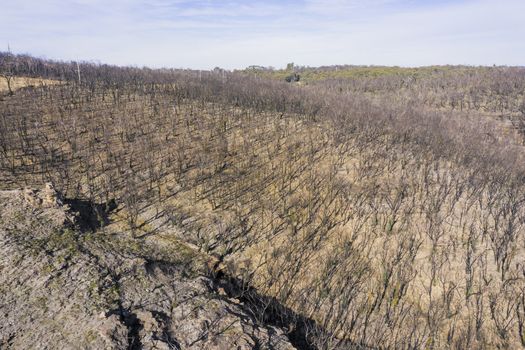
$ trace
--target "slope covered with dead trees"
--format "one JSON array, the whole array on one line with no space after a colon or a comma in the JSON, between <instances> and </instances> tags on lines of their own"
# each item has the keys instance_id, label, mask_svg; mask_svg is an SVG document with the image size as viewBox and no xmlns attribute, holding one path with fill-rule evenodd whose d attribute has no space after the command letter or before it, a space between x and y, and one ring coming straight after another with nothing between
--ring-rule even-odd
<instances>
[{"instance_id":1,"label":"slope covered with dead trees","mask_svg":"<svg viewBox=\"0 0 525 350\"><path fill-rule=\"evenodd\" d=\"M44 61L16 55L17 65L9 65L12 74L60 80L59 84L20 89L0 100L0 186L9 189L51 182L66 198L83 199L99 207L111 202L118 204L122 230L131 230L138 241L155 234L152 223L176 227L176 237L218 260L215 267L240 281L239 291L247 298L268 297L250 301L254 314L262 323L277 300L284 307L273 312L290 321L286 309L304 317L291 321L290 330L301 328L312 349L344 349L358 346L397 349L519 348L525 345L525 198L523 136L525 71L520 68L451 68L412 77L403 75L329 79L296 85L243 73L155 70L80 64L80 83L76 64Z\"/></svg>"}]
</instances>

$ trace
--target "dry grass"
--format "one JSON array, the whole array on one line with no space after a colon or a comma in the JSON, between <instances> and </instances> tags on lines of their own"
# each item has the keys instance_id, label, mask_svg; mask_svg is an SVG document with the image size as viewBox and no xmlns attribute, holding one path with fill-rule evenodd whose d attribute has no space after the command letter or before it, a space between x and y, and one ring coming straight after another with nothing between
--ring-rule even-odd
<instances>
[{"instance_id":1,"label":"dry grass","mask_svg":"<svg viewBox=\"0 0 525 350\"><path fill-rule=\"evenodd\" d=\"M44 79L40 78L20 77L13 77L11 81L11 87L13 91L28 87L35 87L48 86L53 85L62 84L62 82L58 80ZM7 82L5 78L1 77L0 80L0 92L8 92L8 86Z\"/></svg>"}]
</instances>

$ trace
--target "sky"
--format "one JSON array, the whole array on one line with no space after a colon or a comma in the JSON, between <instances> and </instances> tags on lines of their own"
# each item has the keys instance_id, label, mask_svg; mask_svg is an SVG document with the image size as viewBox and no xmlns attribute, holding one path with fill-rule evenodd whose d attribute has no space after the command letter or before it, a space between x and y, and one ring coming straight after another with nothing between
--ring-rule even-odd
<instances>
[{"instance_id":1,"label":"sky","mask_svg":"<svg viewBox=\"0 0 525 350\"><path fill-rule=\"evenodd\" d=\"M10 48L13 53L27 53L43 58L89 61L121 65L203 69L218 67L229 69L244 68L251 65L272 66L280 69L290 62L306 66L318 66L339 64L416 66L454 64L481 65L525 65L525 0L268 0L194 0L0 0L0 52Z\"/></svg>"}]
</instances>

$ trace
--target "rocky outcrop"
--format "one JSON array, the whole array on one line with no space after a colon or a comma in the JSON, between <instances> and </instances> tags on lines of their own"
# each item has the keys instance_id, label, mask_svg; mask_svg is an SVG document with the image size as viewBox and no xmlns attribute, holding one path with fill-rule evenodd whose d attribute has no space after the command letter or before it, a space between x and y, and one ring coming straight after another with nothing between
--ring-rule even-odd
<instances>
[{"instance_id":1,"label":"rocky outcrop","mask_svg":"<svg viewBox=\"0 0 525 350\"><path fill-rule=\"evenodd\" d=\"M52 183L46 183L43 189L39 190L28 188L21 190L23 194L24 200L30 205L34 207L47 207L58 208L63 205L63 201L61 196L55 189ZM12 191L13 195L18 191Z\"/></svg>"},{"instance_id":2,"label":"rocky outcrop","mask_svg":"<svg viewBox=\"0 0 525 350\"><path fill-rule=\"evenodd\" d=\"M76 217L50 184L40 190L26 189L0 192L0 349L228 349L294 349L282 329L257 322L247 305L218 291L214 280L205 273L206 266L197 259L185 258L189 263L181 264L180 252L172 251L161 252L149 243L137 241L125 236L116 237L103 233L83 233L75 228Z\"/></svg>"}]
</instances>

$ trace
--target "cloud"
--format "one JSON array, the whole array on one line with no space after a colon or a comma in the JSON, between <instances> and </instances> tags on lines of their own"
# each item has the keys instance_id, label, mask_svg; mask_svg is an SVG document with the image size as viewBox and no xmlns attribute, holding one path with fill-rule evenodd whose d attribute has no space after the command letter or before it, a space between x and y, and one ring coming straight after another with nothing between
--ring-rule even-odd
<instances>
[{"instance_id":1,"label":"cloud","mask_svg":"<svg viewBox=\"0 0 525 350\"><path fill-rule=\"evenodd\" d=\"M227 68L239 68L254 64L282 66L291 61L307 65L350 64L418 65L437 64L495 64L525 65L525 46L522 39L525 35L521 17L525 10L525 2L518 0L491 1L487 0L442 1L432 0L371 0L366 2L354 0L223 1L203 0L192 1L180 0L76 0L72 1L44 0L37 1L19 0L5 3L0 14L0 45L7 47L8 42L16 52L27 52L52 58L96 60L117 64L206 68L221 66Z\"/></svg>"},{"instance_id":2,"label":"cloud","mask_svg":"<svg viewBox=\"0 0 525 350\"><path fill-rule=\"evenodd\" d=\"M398 0L370 0L366 1L352 0L306 0L305 2L304 11L318 16L323 15L336 16L347 15L345 16L358 14L358 12L365 12L374 11L382 8L388 5L396 3L403 3Z\"/></svg>"}]
</instances>

